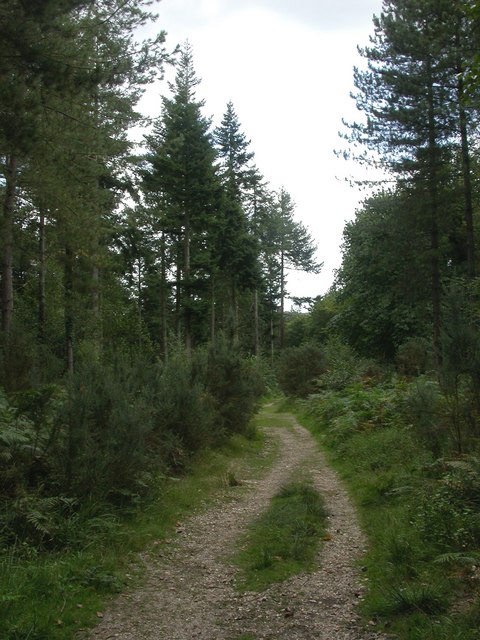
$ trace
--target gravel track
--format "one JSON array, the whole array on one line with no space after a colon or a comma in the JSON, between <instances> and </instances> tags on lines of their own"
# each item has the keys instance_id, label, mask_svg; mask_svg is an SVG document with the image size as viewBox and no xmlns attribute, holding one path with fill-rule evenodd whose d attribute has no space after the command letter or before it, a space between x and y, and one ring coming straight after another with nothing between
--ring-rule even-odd
<instances>
[{"instance_id":1,"label":"gravel track","mask_svg":"<svg viewBox=\"0 0 480 640\"><path fill-rule=\"evenodd\" d=\"M162 545L160 553L147 556L146 576L141 586L118 597L99 623L85 638L89 640L191 640L283 640L383 640L386 636L363 624L356 612L356 607L365 589L364 578L355 566L365 550L366 541L359 527L355 511L337 474L329 467L310 434L290 416L291 428L281 426L265 430L270 438L279 440L279 453L271 469L259 480L245 480L240 488L227 490L236 493L234 499L227 500L220 496L216 504L203 513L194 515L179 527L178 538L173 545ZM311 478L315 486L323 495L328 513L328 537L318 555L317 567L313 572L296 576L261 593L238 593L235 589L236 568L228 562L238 541L248 524L266 509L270 500L294 473L298 471ZM281 424L285 424L285 415L281 415Z\"/></svg>"}]
</instances>

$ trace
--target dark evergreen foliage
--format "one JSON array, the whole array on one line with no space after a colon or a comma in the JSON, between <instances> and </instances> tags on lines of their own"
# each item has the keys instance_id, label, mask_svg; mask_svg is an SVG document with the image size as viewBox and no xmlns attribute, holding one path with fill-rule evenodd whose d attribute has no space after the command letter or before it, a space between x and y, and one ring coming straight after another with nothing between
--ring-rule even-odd
<instances>
[{"instance_id":1,"label":"dark evergreen foliage","mask_svg":"<svg viewBox=\"0 0 480 640\"><path fill-rule=\"evenodd\" d=\"M276 367L277 376L280 387L285 394L289 396L304 398L318 390L318 380L321 374L326 371L326 361L324 351L321 347L312 343L306 343L298 347L291 347L284 350L279 356Z\"/></svg>"}]
</instances>

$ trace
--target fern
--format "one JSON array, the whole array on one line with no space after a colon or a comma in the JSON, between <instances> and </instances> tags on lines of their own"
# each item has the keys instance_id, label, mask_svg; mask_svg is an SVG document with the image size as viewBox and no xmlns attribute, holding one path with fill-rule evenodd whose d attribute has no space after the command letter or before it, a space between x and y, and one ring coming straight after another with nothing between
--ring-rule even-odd
<instances>
[{"instance_id":1,"label":"fern","mask_svg":"<svg viewBox=\"0 0 480 640\"><path fill-rule=\"evenodd\" d=\"M15 528L18 532L23 531L23 536L27 535L31 542L39 544L47 543L57 545L72 526L75 526L77 516L76 509L79 503L74 499L61 496L42 497L32 494L16 501L13 505Z\"/></svg>"},{"instance_id":2,"label":"fern","mask_svg":"<svg viewBox=\"0 0 480 640\"><path fill-rule=\"evenodd\" d=\"M22 449L30 444L34 435L34 431L32 423L27 418L18 415L16 410L10 405L4 393L0 390L0 454L7 452L12 449Z\"/></svg>"},{"instance_id":3,"label":"fern","mask_svg":"<svg viewBox=\"0 0 480 640\"><path fill-rule=\"evenodd\" d=\"M52 531L52 523L48 516L49 514L43 513L37 510L31 510L26 515L26 521L33 526L36 532L41 534L40 537L49 537Z\"/></svg>"},{"instance_id":4,"label":"fern","mask_svg":"<svg viewBox=\"0 0 480 640\"><path fill-rule=\"evenodd\" d=\"M463 459L443 460L444 466L455 470L460 470L472 473L478 473L480 469L480 460L475 456L469 456Z\"/></svg>"},{"instance_id":5,"label":"fern","mask_svg":"<svg viewBox=\"0 0 480 640\"><path fill-rule=\"evenodd\" d=\"M0 447L2 446L8 448L21 448L28 445L30 440L27 433L13 424L0 424Z\"/></svg>"},{"instance_id":6,"label":"fern","mask_svg":"<svg viewBox=\"0 0 480 640\"><path fill-rule=\"evenodd\" d=\"M436 564L447 565L455 564L462 565L475 565L479 562L480 558L480 553L476 552L468 552L468 554L461 552L450 552L439 555L434 561Z\"/></svg>"}]
</instances>

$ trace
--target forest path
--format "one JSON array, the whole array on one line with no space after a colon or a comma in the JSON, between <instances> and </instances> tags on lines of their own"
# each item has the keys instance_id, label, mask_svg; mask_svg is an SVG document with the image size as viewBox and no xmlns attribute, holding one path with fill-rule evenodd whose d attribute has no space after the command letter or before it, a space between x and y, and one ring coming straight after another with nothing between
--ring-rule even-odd
<instances>
[{"instance_id":1,"label":"forest path","mask_svg":"<svg viewBox=\"0 0 480 640\"><path fill-rule=\"evenodd\" d=\"M227 489L233 497L219 496L215 505L202 513L194 515L180 527L175 544L161 546L159 553L146 556L147 570L143 584L133 591L119 596L98 625L86 636L90 640L188 640L192 639L205 640L370 640L384 638L382 634L365 628L354 610L365 587L354 562L362 555L366 542L358 524L355 511L337 474L329 467L310 434L288 414L270 414L269 423L275 416L280 426L265 428L271 445L278 439L279 451L273 465L261 479L242 478L242 487ZM298 471L311 479L316 489L323 495L328 513L328 539L319 552L315 571L295 576L260 593L240 593L235 590L236 568L229 562L239 538L249 523L266 509L271 499Z\"/></svg>"}]
</instances>

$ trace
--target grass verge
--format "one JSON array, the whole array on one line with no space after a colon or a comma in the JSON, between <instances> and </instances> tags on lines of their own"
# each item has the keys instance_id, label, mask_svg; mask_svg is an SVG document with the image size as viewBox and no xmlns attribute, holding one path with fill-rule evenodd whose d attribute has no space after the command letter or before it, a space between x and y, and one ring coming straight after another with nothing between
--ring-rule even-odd
<instances>
[{"instance_id":1,"label":"grass verge","mask_svg":"<svg viewBox=\"0 0 480 640\"><path fill-rule=\"evenodd\" d=\"M142 567L135 559L138 552L148 549L153 553L169 542L174 535L177 523L194 511L205 507L217 496L221 495L224 500L232 499L241 488L232 478L238 479L244 476L257 477L271 464L275 455L274 446L265 447L265 439L260 433L249 439L237 435L221 450L204 452L195 459L188 475L177 479L159 480L155 498L128 513L116 511L99 515L85 513L77 525L84 528L81 537L84 543L58 553L38 553L34 548L26 546L0 551L0 639L5 640L67 640L80 630L91 626L102 617L102 611L114 594L134 585L142 573Z\"/></svg>"},{"instance_id":2,"label":"grass verge","mask_svg":"<svg viewBox=\"0 0 480 640\"><path fill-rule=\"evenodd\" d=\"M273 498L267 511L250 526L236 560L241 572L236 586L243 591L262 591L272 583L279 582L311 567L321 539L325 532L326 514L321 496L306 482L288 484Z\"/></svg>"},{"instance_id":3,"label":"grass verge","mask_svg":"<svg viewBox=\"0 0 480 640\"><path fill-rule=\"evenodd\" d=\"M291 408L302 424L310 430L325 450L330 463L339 471L347 485L358 509L363 527L370 541L369 550L363 561L369 588L362 607L366 619L374 621L379 629L393 633L402 640L478 640L480 636L480 574L476 560L478 521L473 504L478 499L477 478L465 461L450 466L435 457L402 414L406 393L402 386L357 386L337 392L327 392ZM464 562L465 557L472 557L474 562Z\"/></svg>"}]
</instances>

